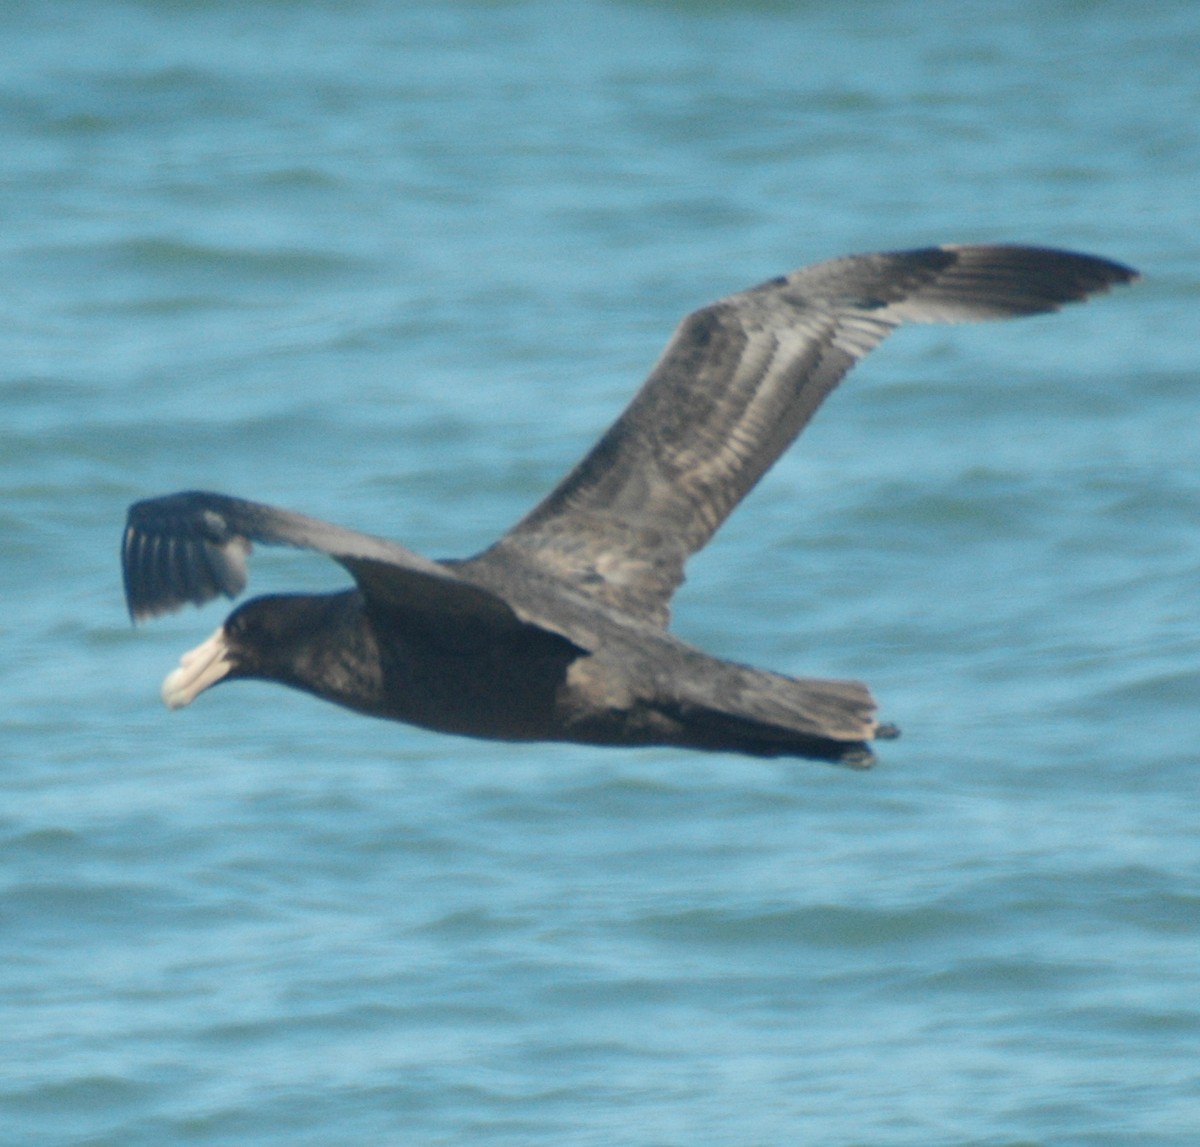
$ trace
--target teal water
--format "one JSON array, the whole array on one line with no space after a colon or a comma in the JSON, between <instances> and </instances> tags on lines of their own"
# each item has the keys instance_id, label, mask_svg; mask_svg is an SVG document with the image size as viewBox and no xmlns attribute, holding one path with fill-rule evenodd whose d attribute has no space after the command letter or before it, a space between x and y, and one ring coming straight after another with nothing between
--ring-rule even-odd
<instances>
[{"instance_id":1,"label":"teal water","mask_svg":"<svg viewBox=\"0 0 1200 1147\"><path fill-rule=\"evenodd\" d=\"M15 1L0 6L0 585L7 608L0 623L0 1143L102 1146L535 1144L649 1147L1193 1145L1200 1133L1199 550L1196 338L1200 280L1200 10L1193 2L1111 3L425 3L184 0L87 6ZM224 616L218 605L133 631L124 614L116 552L127 503L184 487L226 490L386 534L434 556L476 551L542 495L621 408L686 310L777 273L834 254L936 242L1001 240L1075 246L1139 266L1145 282L1080 308L1014 325L903 331L864 364L690 570L675 629L715 653L788 672L863 677L904 732L871 774L717 756L472 743L358 718L276 687L231 686L172 716L157 701L160 678ZM339 569L309 556L260 551L251 570L255 590L340 586Z\"/></svg>"}]
</instances>

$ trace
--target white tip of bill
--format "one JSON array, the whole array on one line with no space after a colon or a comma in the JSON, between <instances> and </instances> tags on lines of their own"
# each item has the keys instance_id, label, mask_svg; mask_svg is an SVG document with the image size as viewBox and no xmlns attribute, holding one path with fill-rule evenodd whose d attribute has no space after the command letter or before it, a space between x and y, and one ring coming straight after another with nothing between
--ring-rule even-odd
<instances>
[{"instance_id":1,"label":"white tip of bill","mask_svg":"<svg viewBox=\"0 0 1200 1147\"><path fill-rule=\"evenodd\" d=\"M169 709L176 710L189 704L202 692L216 683L226 675L232 667L223 627L216 630L205 642L183 655L179 666L164 679L161 690L163 702Z\"/></svg>"}]
</instances>

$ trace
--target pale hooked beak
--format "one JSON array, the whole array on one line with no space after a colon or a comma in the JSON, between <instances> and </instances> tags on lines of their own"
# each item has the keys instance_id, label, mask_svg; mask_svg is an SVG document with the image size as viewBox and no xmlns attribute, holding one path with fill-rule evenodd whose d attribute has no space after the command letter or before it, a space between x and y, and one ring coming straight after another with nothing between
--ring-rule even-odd
<instances>
[{"instance_id":1,"label":"pale hooked beak","mask_svg":"<svg viewBox=\"0 0 1200 1147\"><path fill-rule=\"evenodd\" d=\"M234 667L222 625L207 640L182 656L179 666L163 680L161 694L165 705L172 710L181 708L192 702L199 694L219 681Z\"/></svg>"}]
</instances>

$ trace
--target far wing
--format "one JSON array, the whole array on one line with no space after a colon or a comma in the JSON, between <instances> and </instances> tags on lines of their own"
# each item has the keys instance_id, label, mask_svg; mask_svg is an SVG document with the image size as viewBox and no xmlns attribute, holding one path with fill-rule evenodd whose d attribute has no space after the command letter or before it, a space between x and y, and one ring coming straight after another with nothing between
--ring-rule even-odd
<instances>
[{"instance_id":1,"label":"far wing","mask_svg":"<svg viewBox=\"0 0 1200 1147\"><path fill-rule=\"evenodd\" d=\"M352 574L367 599L426 625L433 632L446 631L460 621L504 635L528 624L501 595L458 577L452 570L392 542L278 508L213 493L191 491L139 502L130 507L122 547L122 562L126 597L131 617L136 621L179 609L184 603L202 604L221 594L234 598L246 587L246 560L253 542L285 545L318 551L333 558Z\"/></svg>"},{"instance_id":2,"label":"far wing","mask_svg":"<svg viewBox=\"0 0 1200 1147\"><path fill-rule=\"evenodd\" d=\"M1131 269L1102 259L1056 250L1011 246L947 246L892 253L853 256L813 265L704 307L685 318L633 402L594 447L543 502L475 562L537 567L627 614L665 626L670 597L682 580L686 557L700 549L792 441L847 371L900 323L973 321L1047 312L1137 276Z\"/></svg>"}]
</instances>

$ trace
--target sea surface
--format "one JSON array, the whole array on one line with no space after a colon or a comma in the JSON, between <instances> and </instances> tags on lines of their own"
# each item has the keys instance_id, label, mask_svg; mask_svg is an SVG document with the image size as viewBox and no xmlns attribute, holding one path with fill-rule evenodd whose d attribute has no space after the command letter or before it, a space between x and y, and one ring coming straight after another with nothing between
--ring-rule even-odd
<instances>
[{"instance_id":1,"label":"sea surface","mask_svg":"<svg viewBox=\"0 0 1200 1147\"><path fill-rule=\"evenodd\" d=\"M168 0L95 4L4 0L0 12L0 1136L2 1147L784 1147L1191 1147L1200 1137L1200 10L1194 0L885 3L562 0ZM722 295L822 257L943 242L1011 241L1069 246L1136 265L1144 281L1063 313L1009 324L903 330L860 367L701 556L676 602L674 630L716 654L789 673L862 677L903 732L871 773L731 756L471 742L357 717L277 686L237 684L170 715L157 698L161 678L225 616L224 602L133 629L124 610L116 552L128 503L183 488L223 490L385 534L436 557L475 553L545 494L626 403L683 313ZM251 564L254 590L337 589L347 577L324 558L261 549Z\"/></svg>"}]
</instances>

